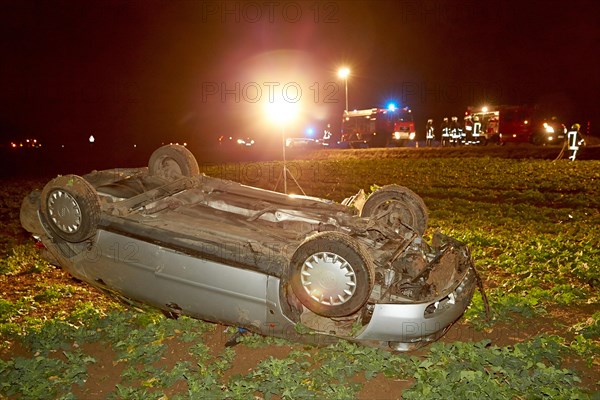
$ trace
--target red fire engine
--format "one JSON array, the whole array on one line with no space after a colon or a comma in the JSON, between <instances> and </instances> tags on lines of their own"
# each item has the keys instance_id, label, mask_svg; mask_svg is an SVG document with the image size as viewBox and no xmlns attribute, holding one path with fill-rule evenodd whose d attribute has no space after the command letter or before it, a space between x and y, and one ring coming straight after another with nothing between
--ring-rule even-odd
<instances>
[{"instance_id":1,"label":"red fire engine","mask_svg":"<svg viewBox=\"0 0 600 400\"><path fill-rule=\"evenodd\" d=\"M473 122L473 132L475 136L476 128L480 129L481 144L496 141L502 144L511 142L515 143L552 144L562 144L566 133L566 127L554 117L548 117L536 106L498 106L491 110L485 108L480 111L474 111L471 107L467 111L465 116ZM480 122L481 126L475 126L476 122Z\"/></svg>"},{"instance_id":2,"label":"red fire engine","mask_svg":"<svg viewBox=\"0 0 600 400\"><path fill-rule=\"evenodd\" d=\"M363 147L380 147L401 146L415 139L416 134L411 110L407 107L401 108L390 107L386 109L380 108L375 108L349 111L344 111L342 125L342 133L340 143L341 146L358 148Z\"/></svg>"}]
</instances>

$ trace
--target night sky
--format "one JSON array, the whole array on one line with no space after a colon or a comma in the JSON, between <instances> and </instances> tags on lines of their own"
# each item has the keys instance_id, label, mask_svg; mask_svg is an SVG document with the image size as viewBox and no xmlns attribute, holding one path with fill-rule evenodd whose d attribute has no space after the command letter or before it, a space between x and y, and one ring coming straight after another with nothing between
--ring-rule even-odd
<instances>
[{"instance_id":1,"label":"night sky","mask_svg":"<svg viewBox=\"0 0 600 400\"><path fill-rule=\"evenodd\" d=\"M287 99L299 106L295 121L287 123L290 136L301 135L307 127L328 123L338 126L344 106L344 82L337 77L337 69L344 65L352 69L348 81L350 109L384 106L390 101L413 109L418 129L423 129L425 119L462 114L468 106L533 103L542 105L568 123L592 121L592 131L600 131L600 70L598 66L600 43L600 8L595 1L372 1L193 1L18 1L0 2L0 133L3 143L16 138L37 137L48 144L85 143L91 133L101 142L121 143L187 141L197 146L212 143L221 135L262 137L277 133L277 128L266 117L265 104L270 97Z\"/></svg>"}]
</instances>

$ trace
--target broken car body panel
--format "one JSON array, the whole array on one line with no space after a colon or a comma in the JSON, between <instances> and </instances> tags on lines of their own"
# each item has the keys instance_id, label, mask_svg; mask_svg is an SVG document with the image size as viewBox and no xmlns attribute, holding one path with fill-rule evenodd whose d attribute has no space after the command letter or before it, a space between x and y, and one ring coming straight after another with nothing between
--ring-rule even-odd
<instances>
[{"instance_id":1,"label":"broken car body panel","mask_svg":"<svg viewBox=\"0 0 600 400\"><path fill-rule=\"evenodd\" d=\"M187 315L204 320L242 327L261 334L320 344L329 343L341 338L368 345L401 350L410 350L437 339L463 314L473 295L477 277L468 249L459 242L437 233L430 246L421 238L428 218L422 200L408 189L394 185L382 188L377 196L372 195L359 212L353 207L311 197L291 196L199 174L192 155L180 146L165 146L154 153L147 168L95 171L82 177L70 175L54 179L41 191L32 192L22 203L21 224L44 244L53 262L85 282L117 295L158 308L172 315Z\"/></svg>"}]
</instances>

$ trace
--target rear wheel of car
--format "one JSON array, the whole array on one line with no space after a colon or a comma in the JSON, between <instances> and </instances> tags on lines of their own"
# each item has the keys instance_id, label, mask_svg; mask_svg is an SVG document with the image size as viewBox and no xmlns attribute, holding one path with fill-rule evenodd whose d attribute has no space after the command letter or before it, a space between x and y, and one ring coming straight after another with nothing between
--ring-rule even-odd
<instances>
[{"instance_id":1,"label":"rear wheel of car","mask_svg":"<svg viewBox=\"0 0 600 400\"><path fill-rule=\"evenodd\" d=\"M99 198L93 186L80 176L74 175L66 175L57 177L44 186L41 196L41 212L52 232L66 241L74 243L82 242L96 234L97 226L101 213Z\"/></svg>"},{"instance_id":2,"label":"rear wheel of car","mask_svg":"<svg viewBox=\"0 0 600 400\"><path fill-rule=\"evenodd\" d=\"M149 160L149 174L170 180L174 180L181 177L191 177L199 174L199 166L193 154L186 148L180 145L167 145L159 148L153 152Z\"/></svg>"},{"instance_id":3,"label":"rear wheel of car","mask_svg":"<svg viewBox=\"0 0 600 400\"><path fill-rule=\"evenodd\" d=\"M291 260L288 278L294 294L303 305L316 314L327 317L343 317L359 311L369 298L373 287L374 277L374 267L372 259L356 240L346 234L339 232L324 232L312 236L299 246Z\"/></svg>"},{"instance_id":4,"label":"rear wheel of car","mask_svg":"<svg viewBox=\"0 0 600 400\"><path fill-rule=\"evenodd\" d=\"M428 219L428 214L427 209L421 197L408 188L397 185L387 185L378 189L368 197L361 211L361 217L379 218L395 231L399 231L400 225L404 224L411 227L421 235L423 234L427 227Z\"/></svg>"}]
</instances>

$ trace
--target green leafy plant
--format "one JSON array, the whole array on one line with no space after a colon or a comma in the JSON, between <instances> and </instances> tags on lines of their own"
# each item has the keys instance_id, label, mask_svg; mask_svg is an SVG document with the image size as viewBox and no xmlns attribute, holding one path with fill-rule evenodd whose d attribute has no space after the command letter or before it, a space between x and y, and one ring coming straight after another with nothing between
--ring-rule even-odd
<instances>
[{"instance_id":1,"label":"green leafy plant","mask_svg":"<svg viewBox=\"0 0 600 400\"><path fill-rule=\"evenodd\" d=\"M10 255L4 258L0 258L0 275L15 275L21 273L38 273L46 270L49 266L49 264L41 259L32 242L27 244L21 245L13 247Z\"/></svg>"},{"instance_id":2,"label":"green leafy plant","mask_svg":"<svg viewBox=\"0 0 600 400\"><path fill-rule=\"evenodd\" d=\"M539 337L528 343L523 343L503 348L491 346L489 341L474 343L454 343L450 345L439 343L433 345L430 353L425 360L418 363L414 376L416 384L403 394L403 398L409 399L432 398L446 399L451 398L465 398L473 396L495 398L539 398L540 396L550 398L588 398L586 393L573 387L581 381L572 371L560 368L559 364L562 347L554 338Z\"/></svg>"},{"instance_id":3,"label":"green leafy plant","mask_svg":"<svg viewBox=\"0 0 600 400\"><path fill-rule=\"evenodd\" d=\"M452 339L448 337L414 354L399 354L342 341L330 346L314 348L252 334L242 336L240 347L224 348L212 343L210 333L223 327L185 317L172 321L153 311L138 312L74 282L51 284L45 280L57 274L41 260L31 240L25 240L17 217L4 228L10 237L0 235L0 285L11 289L21 277L31 278L20 296L6 290L0 299L0 332L5 359L0 362L0 397L74 399L73 392L95 378L86 372L97 358L90 348L103 348L112 359L105 361L121 373L109 398L120 399L257 398L305 398L346 399L359 397L360 390L374 379L405 380L412 385L393 397L461 399L466 398L587 398L599 386L580 381L579 375L597 377L600 327L597 309L600 299L597 289L600 284L600 191L597 161L569 163L534 160L410 158L381 158L374 155L369 159L322 159L293 162L301 186L311 195L341 200L356 192L394 183L406 186L422 196L430 212L429 239L437 229L468 244L484 284L492 312L492 320L486 320L482 298L476 293L460 327L480 329L473 337L497 338L497 326L514 327L514 334L501 337L501 345L469 338ZM208 166L205 172L272 190L272 173L247 176L221 166ZM272 346L288 345L292 351L277 349L278 357L258 358L241 373L230 374L245 352L268 349ZM36 183L20 184L0 195L0 204L16 217L23 195ZM519 336L519 330L541 317L551 322L542 327L559 335ZM69 302L70 307L51 316L45 311L77 296L89 300ZM576 309L581 322L574 324L555 317L557 308L561 315ZM248 166L268 171L281 168L281 163L257 163ZM298 324L298 334L311 332ZM574 364L578 372L563 368Z\"/></svg>"}]
</instances>

